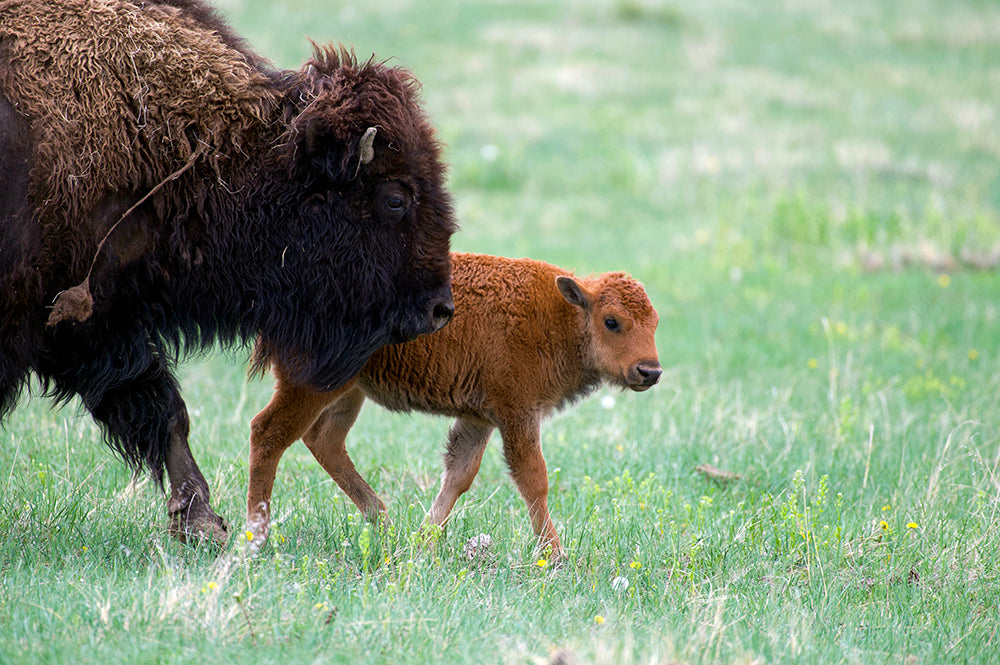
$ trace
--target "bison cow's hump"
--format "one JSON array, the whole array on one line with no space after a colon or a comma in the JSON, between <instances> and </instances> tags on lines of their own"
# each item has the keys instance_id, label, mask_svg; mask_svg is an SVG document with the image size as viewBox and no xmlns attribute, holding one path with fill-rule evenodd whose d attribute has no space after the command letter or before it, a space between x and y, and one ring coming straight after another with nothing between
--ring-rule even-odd
<instances>
[{"instance_id":1,"label":"bison cow's hump","mask_svg":"<svg viewBox=\"0 0 1000 665\"><path fill-rule=\"evenodd\" d=\"M268 73L261 68L262 59L236 47L243 43L232 35L224 35L206 19L212 12L192 13L190 0L168 4L152 2L136 4L122 0L0 0L0 92L29 120L35 149L30 193L37 205L60 211L60 216L70 218L94 205L106 191L146 192L185 163L197 149L204 153L203 162L218 170L231 160L242 159L258 145L278 102Z\"/></svg>"}]
</instances>

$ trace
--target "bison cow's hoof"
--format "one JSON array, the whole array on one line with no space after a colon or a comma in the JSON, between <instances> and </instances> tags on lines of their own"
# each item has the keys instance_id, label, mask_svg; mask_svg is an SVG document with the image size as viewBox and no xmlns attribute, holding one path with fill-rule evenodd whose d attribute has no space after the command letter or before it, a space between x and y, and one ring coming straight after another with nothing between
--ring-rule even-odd
<instances>
[{"instance_id":1,"label":"bison cow's hoof","mask_svg":"<svg viewBox=\"0 0 1000 665\"><path fill-rule=\"evenodd\" d=\"M220 549L228 543L228 526L224 520L205 505L192 503L186 509L175 512L171 511L170 516L169 534L184 544L196 545L202 543L208 543Z\"/></svg>"}]
</instances>

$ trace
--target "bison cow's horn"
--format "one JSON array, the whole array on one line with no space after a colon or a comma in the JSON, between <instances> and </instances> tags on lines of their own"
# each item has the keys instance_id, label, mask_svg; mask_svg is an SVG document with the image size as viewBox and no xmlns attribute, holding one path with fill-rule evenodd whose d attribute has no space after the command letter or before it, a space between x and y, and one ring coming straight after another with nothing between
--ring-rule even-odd
<instances>
[{"instance_id":1,"label":"bison cow's horn","mask_svg":"<svg viewBox=\"0 0 1000 665\"><path fill-rule=\"evenodd\" d=\"M373 160L374 156L374 148L373 146L377 128L373 126L367 129L360 140L359 146L360 160L360 164L367 164Z\"/></svg>"}]
</instances>

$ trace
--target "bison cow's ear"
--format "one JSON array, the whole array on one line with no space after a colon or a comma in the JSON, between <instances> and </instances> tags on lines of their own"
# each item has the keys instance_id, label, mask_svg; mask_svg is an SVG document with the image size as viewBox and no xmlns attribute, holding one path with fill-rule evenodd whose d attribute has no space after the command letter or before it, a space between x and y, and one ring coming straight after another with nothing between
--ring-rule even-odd
<instances>
[{"instance_id":1,"label":"bison cow's ear","mask_svg":"<svg viewBox=\"0 0 1000 665\"><path fill-rule=\"evenodd\" d=\"M586 311L590 309L591 305L591 297L576 280L569 276L564 275L556 277L556 283L559 290L567 302Z\"/></svg>"},{"instance_id":2,"label":"bison cow's ear","mask_svg":"<svg viewBox=\"0 0 1000 665\"><path fill-rule=\"evenodd\" d=\"M299 140L299 147L306 161L304 166L315 174L321 175L331 182L344 182L354 178L361 166L372 161L374 157L374 142L377 129L370 126L360 138L345 140L338 128L332 127L327 118L311 118L306 121Z\"/></svg>"},{"instance_id":3,"label":"bison cow's ear","mask_svg":"<svg viewBox=\"0 0 1000 665\"><path fill-rule=\"evenodd\" d=\"M313 175L321 176L331 182L338 182L346 179L348 166L350 160L344 143L329 126L324 118L310 118L305 123L304 129L301 133L299 143L301 157L299 163Z\"/></svg>"},{"instance_id":4,"label":"bison cow's ear","mask_svg":"<svg viewBox=\"0 0 1000 665\"><path fill-rule=\"evenodd\" d=\"M360 164L369 164L374 158L374 141L377 131L377 127L368 127L359 142L359 156Z\"/></svg>"}]
</instances>

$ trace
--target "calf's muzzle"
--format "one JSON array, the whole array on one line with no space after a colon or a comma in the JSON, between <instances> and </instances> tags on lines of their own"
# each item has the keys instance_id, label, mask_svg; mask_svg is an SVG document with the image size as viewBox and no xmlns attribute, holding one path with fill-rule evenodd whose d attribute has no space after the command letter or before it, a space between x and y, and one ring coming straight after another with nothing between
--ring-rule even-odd
<instances>
[{"instance_id":1,"label":"calf's muzzle","mask_svg":"<svg viewBox=\"0 0 1000 665\"><path fill-rule=\"evenodd\" d=\"M630 389L637 392L646 390L657 383L662 373L662 369L657 361L642 361L632 366L627 374L627 378Z\"/></svg>"}]
</instances>

